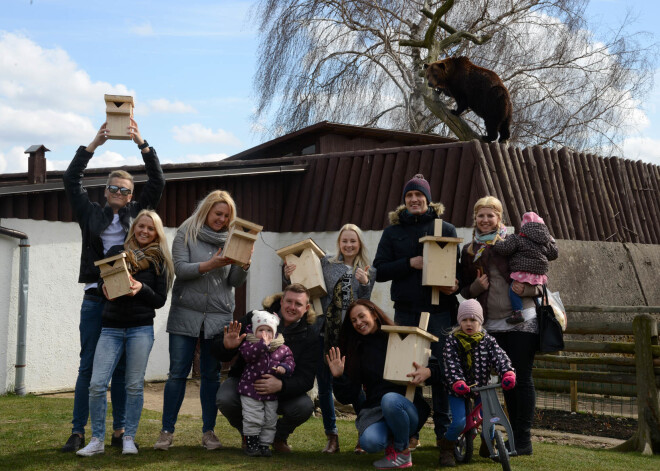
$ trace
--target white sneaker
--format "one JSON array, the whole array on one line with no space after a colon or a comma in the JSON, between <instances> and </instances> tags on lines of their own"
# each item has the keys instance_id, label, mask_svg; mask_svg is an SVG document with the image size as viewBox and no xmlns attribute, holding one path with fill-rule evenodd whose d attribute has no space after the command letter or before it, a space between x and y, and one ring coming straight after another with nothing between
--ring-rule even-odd
<instances>
[{"instance_id":1,"label":"white sneaker","mask_svg":"<svg viewBox=\"0 0 660 471\"><path fill-rule=\"evenodd\" d=\"M168 450L172 444L173 440L173 433L165 431L161 431L159 437L157 441L154 445L154 449L161 450Z\"/></svg>"},{"instance_id":2,"label":"white sneaker","mask_svg":"<svg viewBox=\"0 0 660 471\"><path fill-rule=\"evenodd\" d=\"M83 448L77 451L76 454L79 456L84 456L86 457L104 453L104 443L97 438L96 437L92 437L89 443Z\"/></svg>"},{"instance_id":3,"label":"white sneaker","mask_svg":"<svg viewBox=\"0 0 660 471\"><path fill-rule=\"evenodd\" d=\"M133 437L128 436L124 436L123 441L122 454L126 455L129 454L138 454L138 450L135 445L135 443L133 439Z\"/></svg>"}]
</instances>

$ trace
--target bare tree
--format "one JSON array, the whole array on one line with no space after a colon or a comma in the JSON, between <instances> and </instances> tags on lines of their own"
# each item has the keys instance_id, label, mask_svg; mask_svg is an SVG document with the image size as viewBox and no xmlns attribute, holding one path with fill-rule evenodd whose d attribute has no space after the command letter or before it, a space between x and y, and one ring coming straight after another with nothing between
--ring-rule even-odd
<instances>
[{"instance_id":1,"label":"bare tree","mask_svg":"<svg viewBox=\"0 0 660 471\"><path fill-rule=\"evenodd\" d=\"M449 101L430 90L423 79L423 64L450 55L466 55L475 63L498 73L509 89L514 107L512 141L519 145L559 145L603 151L610 150L622 136L624 126L652 84L652 48L639 47L637 34L629 34L623 29L613 32L607 42L597 42L592 36L582 15L588 0L380 0L300 0L294 1L260 0L256 10L260 20L261 45L260 64L254 81L259 100L256 119L269 119L271 134L282 134L325 119L333 121L443 135L455 135L464 140L478 137L481 120L471 112L459 118L448 112Z\"/></svg>"}]
</instances>

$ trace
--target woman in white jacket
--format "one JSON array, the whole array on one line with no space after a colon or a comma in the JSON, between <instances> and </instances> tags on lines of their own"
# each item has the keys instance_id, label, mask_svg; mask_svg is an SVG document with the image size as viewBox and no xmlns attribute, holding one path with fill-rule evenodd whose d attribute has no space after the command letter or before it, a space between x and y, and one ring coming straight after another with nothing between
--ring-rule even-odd
<instances>
[{"instance_id":1,"label":"woman in white jacket","mask_svg":"<svg viewBox=\"0 0 660 471\"><path fill-rule=\"evenodd\" d=\"M236 265L233 260L224 257L223 252L229 225L236 217L235 203L227 191L216 190L207 195L198 205L194 212L178 229L172 248L176 278L172 292L172 300L168 320L170 366L164 394L162 429L154 449L167 450L172 444L176 420L185 394L186 380L190 372L198 339L200 343L200 368L201 376L200 395L203 425L202 445L208 449L221 448L221 444L214 433L217 411L215 401L220 375L217 363L210 353L212 338L219 333L232 321L235 305L234 288L241 286L246 280L249 263L242 266Z\"/></svg>"}]
</instances>

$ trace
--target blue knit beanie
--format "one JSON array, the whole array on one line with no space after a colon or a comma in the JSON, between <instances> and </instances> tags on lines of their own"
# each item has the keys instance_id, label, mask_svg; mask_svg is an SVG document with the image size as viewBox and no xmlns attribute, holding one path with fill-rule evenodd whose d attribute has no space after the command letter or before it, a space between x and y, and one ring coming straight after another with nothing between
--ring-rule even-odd
<instances>
[{"instance_id":1,"label":"blue knit beanie","mask_svg":"<svg viewBox=\"0 0 660 471\"><path fill-rule=\"evenodd\" d=\"M406 193L413 190L417 190L423 193L425 196L428 204L432 203L430 186L427 180L425 180L423 174L417 174L408 181L404 187L402 198L405 204L405 197Z\"/></svg>"}]
</instances>

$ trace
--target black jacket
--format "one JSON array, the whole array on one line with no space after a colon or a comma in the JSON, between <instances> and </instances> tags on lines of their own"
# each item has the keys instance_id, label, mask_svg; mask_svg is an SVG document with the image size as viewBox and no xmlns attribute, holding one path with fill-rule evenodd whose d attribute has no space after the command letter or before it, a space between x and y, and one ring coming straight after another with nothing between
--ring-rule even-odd
<instances>
[{"instance_id":1,"label":"black jacket","mask_svg":"<svg viewBox=\"0 0 660 471\"><path fill-rule=\"evenodd\" d=\"M393 392L406 396L406 386L386 381L383 377L388 341L388 334L381 330L377 332L360 338L357 350L358 357L358 371L353 379L346 374L338 378L333 378L333 392L340 403L350 403L359 393L363 389L367 398L362 405L355 424L360 434L370 425L382 419L381 400L386 393ZM422 388L416 388L413 402L418 411L419 417L418 430L410 432L416 432L424 425L431 409L422 397Z\"/></svg>"},{"instance_id":2,"label":"black jacket","mask_svg":"<svg viewBox=\"0 0 660 471\"><path fill-rule=\"evenodd\" d=\"M84 170L93 154L87 151L85 146L80 146L63 176L64 187L76 220L79 224L82 234L82 247L78 283L92 283L98 281L100 274L99 268L94 266L94 262L104 258L103 244L100 235L110 224L113 218L113 212L109 205L102 206L90 200L86 190L82 184ZM158 158L154 149L150 147L150 152L142 154L148 179L140 194L139 199L130 201L125 207L119 210L119 217L122 226L127 233L132 221L142 209L155 209L159 202L165 185L165 180Z\"/></svg>"},{"instance_id":3,"label":"black jacket","mask_svg":"<svg viewBox=\"0 0 660 471\"><path fill-rule=\"evenodd\" d=\"M282 382L282 389L277 395L280 400L284 400L306 394L313 386L319 359L319 331L318 325L308 323L307 312L298 323L285 329L282 322L278 328L278 332L283 334L285 343L292 351L296 367L291 377L280 378ZM228 362L236 358L234 365L230 369L229 376L239 378L245 367L245 361L238 353L238 349L230 350L225 349L223 344L224 332L213 338L211 352L219 362ZM250 312L238 321L242 324L241 334L245 333L246 326L252 324L252 312ZM276 305L271 305L268 310L279 315L279 300Z\"/></svg>"},{"instance_id":4,"label":"black jacket","mask_svg":"<svg viewBox=\"0 0 660 471\"><path fill-rule=\"evenodd\" d=\"M127 328L152 325L156 310L165 304L167 296L167 276L164 268L160 267L161 274L157 274L154 265L150 264L148 268L134 274L133 278L142 283L142 289L134 296L122 296L106 302L102 316L102 326L113 328ZM113 246L105 256L116 255L123 251L124 246ZM104 280L100 278L98 288L101 297L103 296L102 287Z\"/></svg>"},{"instance_id":5,"label":"black jacket","mask_svg":"<svg viewBox=\"0 0 660 471\"><path fill-rule=\"evenodd\" d=\"M409 263L411 258L423 255L423 244L419 242L420 238L429 235L434 235L434 220L440 216L444 208L441 204L431 204L426 213L418 216L412 215L402 206L390 213L390 226L386 227L382 235L373 264L377 271L376 278L377 282L392 281L390 290L395 309L411 312L454 312L458 304L455 295L445 295L440 293L440 305L431 305L432 286L422 286L422 270L412 268ZM452 225L443 220L442 229L442 237L457 237L456 228ZM459 270L459 251L457 247L456 272L458 278Z\"/></svg>"}]
</instances>

